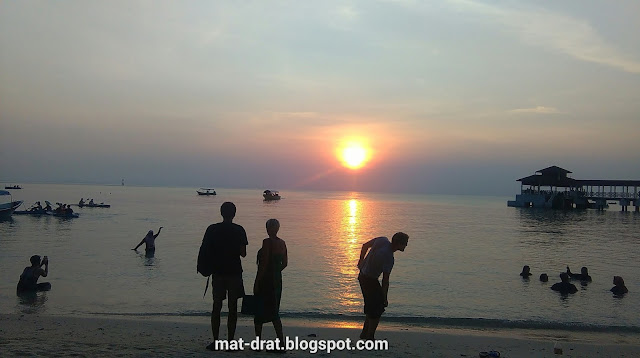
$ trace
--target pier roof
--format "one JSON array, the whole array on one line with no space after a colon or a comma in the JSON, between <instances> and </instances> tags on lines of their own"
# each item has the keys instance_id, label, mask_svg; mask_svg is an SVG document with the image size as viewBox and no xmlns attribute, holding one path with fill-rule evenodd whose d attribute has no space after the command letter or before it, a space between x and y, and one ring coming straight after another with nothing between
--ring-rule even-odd
<instances>
[{"instance_id":1,"label":"pier roof","mask_svg":"<svg viewBox=\"0 0 640 358\"><path fill-rule=\"evenodd\" d=\"M621 186L636 187L640 187L640 180L577 180L579 186L586 186L588 185L593 186Z\"/></svg>"},{"instance_id":2,"label":"pier roof","mask_svg":"<svg viewBox=\"0 0 640 358\"><path fill-rule=\"evenodd\" d=\"M576 179L568 178L567 174L572 172L557 166L550 166L550 167L536 171L536 174L519 179L516 181L521 181L523 185L542 186L569 187L576 187Z\"/></svg>"},{"instance_id":3,"label":"pier roof","mask_svg":"<svg viewBox=\"0 0 640 358\"><path fill-rule=\"evenodd\" d=\"M566 174L571 173L573 173L572 172L554 165L547 168L536 171L536 173L540 173L543 175L555 175L553 176L559 175L566 176Z\"/></svg>"},{"instance_id":4,"label":"pier roof","mask_svg":"<svg viewBox=\"0 0 640 358\"><path fill-rule=\"evenodd\" d=\"M516 180L521 181L523 185L542 186L568 187L572 187L579 186L578 181L574 179L566 177L562 177L547 175L533 175Z\"/></svg>"},{"instance_id":5,"label":"pier roof","mask_svg":"<svg viewBox=\"0 0 640 358\"><path fill-rule=\"evenodd\" d=\"M567 177L567 174L572 172L557 166L552 166L539 170L535 172L537 174L518 179L523 185L538 186L564 187L575 188L586 186L602 186L625 187L640 187L640 180L607 180L593 179L585 180L575 179Z\"/></svg>"}]
</instances>

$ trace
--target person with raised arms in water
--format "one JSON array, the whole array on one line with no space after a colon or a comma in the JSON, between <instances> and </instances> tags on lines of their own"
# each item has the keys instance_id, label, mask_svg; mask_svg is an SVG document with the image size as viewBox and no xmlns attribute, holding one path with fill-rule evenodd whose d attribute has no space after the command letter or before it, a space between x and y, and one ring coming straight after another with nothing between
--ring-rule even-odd
<instances>
[{"instance_id":1,"label":"person with raised arms in water","mask_svg":"<svg viewBox=\"0 0 640 358\"><path fill-rule=\"evenodd\" d=\"M40 276L44 277L48 277L48 258L46 255L41 261L41 257L37 255L34 255L30 257L31 266L25 268L20 276L17 286L17 294L32 293L39 291L47 291L51 289L51 285L49 282L37 283Z\"/></svg>"},{"instance_id":2,"label":"person with raised arms in water","mask_svg":"<svg viewBox=\"0 0 640 358\"><path fill-rule=\"evenodd\" d=\"M146 255L152 255L155 251L155 241L163 227L159 227L157 234L154 235L153 230L149 230L147 234L138 245L134 248L131 250L137 251L138 247L142 245L144 242L145 246L145 251Z\"/></svg>"}]
</instances>

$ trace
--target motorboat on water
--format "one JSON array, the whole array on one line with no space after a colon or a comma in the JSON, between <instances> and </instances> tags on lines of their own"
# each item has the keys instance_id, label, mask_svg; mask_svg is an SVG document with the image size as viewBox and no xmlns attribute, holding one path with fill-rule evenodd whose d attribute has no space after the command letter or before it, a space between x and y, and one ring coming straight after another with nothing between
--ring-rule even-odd
<instances>
[{"instance_id":1,"label":"motorboat on water","mask_svg":"<svg viewBox=\"0 0 640 358\"><path fill-rule=\"evenodd\" d=\"M200 195L208 196L213 195L217 195L215 189L211 188L201 188L197 190L197 194Z\"/></svg>"},{"instance_id":2,"label":"motorboat on water","mask_svg":"<svg viewBox=\"0 0 640 358\"><path fill-rule=\"evenodd\" d=\"M5 189L22 189L21 186L17 185L14 185L10 186L5 186Z\"/></svg>"},{"instance_id":3,"label":"motorboat on water","mask_svg":"<svg viewBox=\"0 0 640 358\"><path fill-rule=\"evenodd\" d=\"M19 207L24 201L13 201L12 196L10 192L5 190L0 190L0 197L4 197L8 196L10 201L6 202L0 203L0 219L9 219L12 215L17 207Z\"/></svg>"},{"instance_id":4,"label":"motorboat on water","mask_svg":"<svg viewBox=\"0 0 640 358\"><path fill-rule=\"evenodd\" d=\"M281 198L278 191L272 190L265 190L263 193L263 197L265 201L280 200Z\"/></svg>"}]
</instances>

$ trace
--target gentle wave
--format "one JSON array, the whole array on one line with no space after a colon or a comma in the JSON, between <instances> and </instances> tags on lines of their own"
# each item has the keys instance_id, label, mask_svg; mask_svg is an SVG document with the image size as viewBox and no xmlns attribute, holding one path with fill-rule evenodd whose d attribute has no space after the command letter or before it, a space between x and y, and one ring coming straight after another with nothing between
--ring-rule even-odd
<instances>
[{"instance_id":1,"label":"gentle wave","mask_svg":"<svg viewBox=\"0 0 640 358\"><path fill-rule=\"evenodd\" d=\"M401 316L384 316L382 320L386 322L404 325L450 328L474 328L481 329L485 328L500 329L531 329L560 330L590 332L617 332L640 333L640 327L634 326L618 326L594 325L572 322L565 323L546 321L520 320L509 320L478 318L457 318L435 317ZM281 312L280 316L284 318L333 321L361 322L363 315L333 314L310 312ZM126 313L116 313L94 312L88 314L95 315L127 317L209 317L211 313L207 311L189 311L185 312ZM222 312L222 316L226 316L226 312Z\"/></svg>"}]
</instances>

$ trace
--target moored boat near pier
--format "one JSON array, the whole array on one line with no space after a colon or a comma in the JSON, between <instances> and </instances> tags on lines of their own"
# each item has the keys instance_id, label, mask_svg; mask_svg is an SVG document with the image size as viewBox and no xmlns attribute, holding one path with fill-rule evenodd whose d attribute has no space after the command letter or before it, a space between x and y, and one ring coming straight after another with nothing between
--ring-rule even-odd
<instances>
[{"instance_id":1,"label":"moored boat near pier","mask_svg":"<svg viewBox=\"0 0 640 358\"><path fill-rule=\"evenodd\" d=\"M0 190L0 196L3 197L9 196L9 201L5 203L0 203L0 219L10 219L15 209L21 205L23 201L12 201L12 197L10 192L4 190Z\"/></svg>"}]
</instances>

